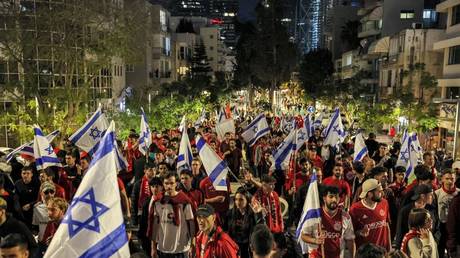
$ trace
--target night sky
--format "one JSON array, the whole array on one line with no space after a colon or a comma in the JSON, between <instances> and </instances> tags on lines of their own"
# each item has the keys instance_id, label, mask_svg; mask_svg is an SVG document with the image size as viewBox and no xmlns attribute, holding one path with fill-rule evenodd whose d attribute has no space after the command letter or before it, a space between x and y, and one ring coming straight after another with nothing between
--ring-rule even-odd
<instances>
[{"instance_id":1,"label":"night sky","mask_svg":"<svg viewBox=\"0 0 460 258\"><path fill-rule=\"evenodd\" d=\"M239 21L243 23L253 21L256 19L255 9L257 5L261 0L239 0L239 8L238 17Z\"/></svg>"}]
</instances>

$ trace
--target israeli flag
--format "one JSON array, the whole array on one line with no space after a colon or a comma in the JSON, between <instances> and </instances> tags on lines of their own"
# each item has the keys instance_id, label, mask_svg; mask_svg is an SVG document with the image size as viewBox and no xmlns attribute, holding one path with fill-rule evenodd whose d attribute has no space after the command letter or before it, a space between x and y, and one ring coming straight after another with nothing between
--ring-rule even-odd
<instances>
[{"instance_id":1,"label":"israeli flag","mask_svg":"<svg viewBox=\"0 0 460 258\"><path fill-rule=\"evenodd\" d=\"M319 114L319 115L315 117L315 119L313 123L313 126L315 129L323 127L322 126L322 122L324 118L325 114L325 110L322 110Z\"/></svg>"},{"instance_id":2,"label":"israeli flag","mask_svg":"<svg viewBox=\"0 0 460 258\"><path fill-rule=\"evenodd\" d=\"M423 159L423 148L422 148L420 143L418 137L417 133L413 132L411 136L411 143L413 147L413 149L419 161L422 161Z\"/></svg>"},{"instance_id":3,"label":"israeli flag","mask_svg":"<svg viewBox=\"0 0 460 258\"><path fill-rule=\"evenodd\" d=\"M357 134L355 138L354 149L354 160L352 161L362 161L362 160L368 153L367 146L366 146L364 138L362 132L361 132Z\"/></svg>"},{"instance_id":4,"label":"israeli flag","mask_svg":"<svg viewBox=\"0 0 460 258\"><path fill-rule=\"evenodd\" d=\"M303 128L296 129L296 143L294 147L294 151L297 153L298 150L305 144L309 137L308 136L307 129L306 131L305 127L301 127Z\"/></svg>"},{"instance_id":5,"label":"israeli flag","mask_svg":"<svg viewBox=\"0 0 460 258\"><path fill-rule=\"evenodd\" d=\"M315 169L310 179L310 183L304 203L301 217L298 224L296 231L296 239L301 245L303 253L307 253L307 245L301 240L302 230L306 227L318 227L321 223L321 209L319 192L318 187L318 181Z\"/></svg>"},{"instance_id":6,"label":"israeli flag","mask_svg":"<svg viewBox=\"0 0 460 258\"><path fill-rule=\"evenodd\" d=\"M178 128L179 131L182 132L186 124L186 117L184 114L181 120L180 124Z\"/></svg>"},{"instance_id":7,"label":"israeli flag","mask_svg":"<svg viewBox=\"0 0 460 258\"><path fill-rule=\"evenodd\" d=\"M207 145L205 139L199 136L197 138L197 143L196 143L200 158L207 173L216 191L227 191L227 176L229 169L225 161L224 161L216 154L212 148Z\"/></svg>"},{"instance_id":8,"label":"israeli flag","mask_svg":"<svg viewBox=\"0 0 460 258\"><path fill-rule=\"evenodd\" d=\"M243 131L241 135L246 142L249 146L253 146L257 141L259 139L270 132L270 129L267 122L265 115L262 113L257 116Z\"/></svg>"},{"instance_id":9,"label":"israeli flag","mask_svg":"<svg viewBox=\"0 0 460 258\"><path fill-rule=\"evenodd\" d=\"M38 126L34 126L34 131L33 155L34 156L37 170L47 169L45 168L53 166L61 167L62 165L60 161L54 152L54 150L47 138L43 134L42 130Z\"/></svg>"},{"instance_id":10,"label":"israeli flag","mask_svg":"<svg viewBox=\"0 0 460 258\"><path fill-rule=\"evenodd\" d=\"M179 148L179 152L177 160L177 172L180 173L181 171L186 169L191 170L192 159L193 159L192 151L189 139L187 132L187 127L184 127L184 129L182 132L182 136Z\"/></svg>"},{"instance_id":11,"label":"israeli flag","mask_svg":"<svg viewBox=\"0 0 460 258\"><path fill-rule=\"evenodd\" d=\"M100 107L97 110L87 122L69 138L70 141L90 155L92 155L95 151L99 142L102 138L104 134L108 127L108 122Z\"/></svg>"},{"instance_id":12,"label":"israeli flag","mask_svg":"<svg viewBox=\"0 0 460 258\"><path fill-rule=\"evenodd\" d=\"M68 208L66 213L45 254L44 258L81 257L119 257L121 258L130 257L127 235L123 218L120 199L120 194L117 182L117 159L114 128L114 122L112 121L98 148L93 156L89 169L76 192L74 197Z\"/></svg>"},{"instance_id":13,"label":"israeli flag","mask_svg":"<svg viewBox=\"0 0 460 258\"><path fill-rule=\"evenodd\" d=\"M206 113L205 108L203 108L201 114L199 118L195 121L194 126L196 128L200 127L206 119Z\"/></svg>"},{"instance_id":14,"label":"israeli flag","mask_svg":"<svg viewBox=\"0 0 460 258\"><path fill-rule=\"evenodd\" d=\"M346 135L342 122L339 109L337 107L336 109L333 116L332 116L328 125L324 130L323 133L324 131L325 138L323 144L324 145L336 146L344 141Z\"/></svg>"},{"instance_id":15,"label":"israeli flag","mask_svg":"<svg viewBox=\"0 0 460 258\"><path fill-rule=\"evenodd\" d=\"M148 124L146 116L144 112L143 108L141 108L141 117L140 132L139 147L139 151L144 155L146 155L152 142L151 132Z\"/></svg>"},{"instance_id":16,"label":"israeli flag","mask_svg":"<svg viewBox=\"0 0 460 258\"><path fill-rule=\"evenodd\" d=\"M24 154L29 156L34 157L33 147L34 141L30 141L30 142L24 144L18 147L11 152L6 156L6 162L8 162L17 154ZM46 139L49 141L47 142L52 142L54 139L60 132L59 130L56 130L46 136Z\"/></svg>"},{"instance_id":17,"label":"israeli flag","mask_svg":"<svg viewBox=\"0 0 460 258\"><path fill-rule=\"evenodd\" d=\"M275 151L273 155L274 161L272 164L271 170L277 169L280 170L284 170L288 169L290 161L290 159L292 155L297 148L296 147L296 143L297 139L296 134L296 130L292 130L289 134L278 147Z\"/></svg>"},{"instance_id":18,"label":"israeli flag","mask_svg":"<svg viewBox=\"0 0 460 258\"><path fill-rule=\"evenodd\" d=\"M412 143L412 138L410 134L406 130L403 135L403 141L401 147L400 153L397 161L396 166L402 166L406 168L406 171L405 178L407 178L409 184L413 181L415 180L414 167L418 164L417 157L414 147Z\"/></svg>"},{"instance_id":19,"label":"israeli flag","mask_svg":"<svg viewBox=\"0 0 460 258\"><path fill-rule=\"evenodd\" d=\"M217 119L217 123L221 123L222 122L226 119L226 115L223 109L221 108L219 111Z\"/></svg>"},{"instance_id":20,"label":"israeli flag","mask_svg":"<svg viewBox=\"0 0 460 258\"><path fill-rule=\"evenodd\" d=\"M307 139L313 136L314 134L314 130L315 130L311 115L309 114L304 117L304 127L307 134Z\"/></svg>"}]
</instances>

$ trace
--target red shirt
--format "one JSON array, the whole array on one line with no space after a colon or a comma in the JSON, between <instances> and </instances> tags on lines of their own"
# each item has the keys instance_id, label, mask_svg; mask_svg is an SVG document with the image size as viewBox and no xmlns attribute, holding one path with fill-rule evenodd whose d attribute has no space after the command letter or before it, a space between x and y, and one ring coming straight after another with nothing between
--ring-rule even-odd
<instances>
[{"instance_id":1,"label":"red shirt","mask_svg":"<svg viewBox=\"0 0 460 258\"><path fill-rule=\"evenodd\" d=\"M228 258L238 258L238 246L231 238L228 234L224 232L221 228L217 226L214 234L210 237L200 231L196 238L196 248L195 246L196 254L196 258L219 258L223 257Z\"/></svg>"},{"instance_id":2,"label":"red shirt","mask_svg":"<svg viewBox=\"0 0 460 258\"><path fill-rule=\"evenodd\" d=\"M324 244L325 257L332 258L339 258L341 254L343 247L341 244L342 239L352 239L350 235L344 236L343 232L345 231L345 234L349 234L351 228L350 215L339 208L337 212L334 216L330 216L321 208L321 218L322 230L326 237ZM345 219L348 223L348 227L344 221ZM349 229L344 229L344 227Z\"/></svg>"},{"instance_id":3,"label":"red shirt","mask_svg":"<svg viewBox=\"0 0 460 258\"><path fill-rule=\"evenodd\" d=\"M47 245L48 246L51 241L51 240L56 232L59 226L59 225L57 222L49 221L47 225L42 239L43 243Z\"/></svg>"},{"instance_id":4,"label":"red shirt","mask_svg":"<svg viewBox=\"0 0 460 258\"><path fill-rule=\"evenodd\" d=\"M227 181L228 191L217 191L212 184L212 183L208 176L206 176L200 183L200 189L203 193L205 199L208 199L219 196L223 196L225 197L225 201L221 203L209 203L215 210L218 213L222 215L226 214L229 208L230 183L228 182Z\"/></svg>"},{"instance_id":5,"label":"red shirt","mask_svg":"<svg viewBox=\"0 0 460 258\"><path fill-rule=\"evenodd\" d=\"M266 223L272 233L282 233L284 230L284 224L282 216L281 208L278 195L274 190L269 194L265 194L260 188L255 194L252 198L256 199L267 212L265 217Z\"/></svg>"},{"instance_id":6,"label":"red shirt","mask_svg":"<svg viewBox=\"0 0 460 258\"><path fill-rule=\"evenodd\" d=\"M390 250L389 229L388 225L389 219L389 209L388 202L384 199L376 204L375 208L372 209L364 205L362 200L358 202L353 203L350 210L350 214L352 218L353 226L356 233L356 238L355 240L357 248L366 243L371 243L375 244L384 248L388 251ZM369 234L364 238L360 233L365 227L369 227Z\"/></svg>"},{"instance_id":7,"label":"red shirt","mask_svg":"<svg viewBox=\"0 0 460 258\"><path fill-rule=\"evenodd\" d=\"M199 205L203 204L204 203L203 194L200 190L194 189L193 188L189 190L191 191L182 190L183 193L186 194L193 203L192 206L193 211L195 211Z\"/></svg>"},{"instance_id":8,"label":"red shirt","mask_svg":"<svg viewBox=\"0 0 460 258\"><path fill-rule=\"evenodd\" d=\"M309 182L310 178L308 175L304 174L301 172L297 172L296 175L296 180L295 185L297 190L298 189L303 185L307 184Z\"/></svg>"},{"instance_id":9,"label":"red shirt","mask_svg":"<svg viewBox=\"0 0 460 258\"><path fill-rule=\"evenodd\" d=\"M331 186L335 186L339 188L340 203L343 204L345 201L346 196L351 197L351 189L348 183L343 179L336 179L332 176L325 178L322 182L322 184Z\"/></svg>"}]
</instances>

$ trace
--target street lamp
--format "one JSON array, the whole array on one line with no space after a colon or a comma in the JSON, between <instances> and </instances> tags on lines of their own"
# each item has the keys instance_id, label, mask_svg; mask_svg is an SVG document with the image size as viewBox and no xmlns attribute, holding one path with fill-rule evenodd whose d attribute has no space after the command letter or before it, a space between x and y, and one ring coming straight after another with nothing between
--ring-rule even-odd
<instances>
[{"instance_id":1,"label":"street lamp","mask_svg":"<svg viewBox=\"0 0 460 258\"><path fill-rule=\"evenodd\" d=\"M455 160L457 156L457 149L458 135L460 116L460 99L453 99L437 98L433 98L433 103L438 104L446 103L449 104L456 104L455 124L454 135L453 154L453 159Z\"/></svg>"}]
</instances>

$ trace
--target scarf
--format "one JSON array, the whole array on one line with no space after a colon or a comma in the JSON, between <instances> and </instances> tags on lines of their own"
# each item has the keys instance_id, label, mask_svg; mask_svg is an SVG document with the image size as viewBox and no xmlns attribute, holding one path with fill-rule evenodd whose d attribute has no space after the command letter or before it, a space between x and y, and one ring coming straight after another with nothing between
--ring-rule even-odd
<instances>
[{"instance_id":1,"label":"scarf","mask_svg":"<svg viewBox=\"0 0 460 258\"><path fill-rule=\"evenodd\" d=\"M275 194L273 190L270 194L264 194L260 189L256 194L256 198L260 203L266 210L268 214L265 214L267 223L268 226L273 233L279 233L283 231L283 222L281 216L281 212L278 198L275 198Z\"/></svg>"},{"instance_id":2,"label":"scarf","mask_svg":"<svg viewBox=\"0 0 460 258\"><path fill-rule=\"evenodd\" d=\"M408 255L407 249L408 247L408 242L413 238L418 237L418 238L420 237L420 233L415 229L412 229L404 236L401 247L401 251L407 255ZM433 251L435 251L434 249Z\"/></svg>"},{"instance_id":3,"label":"scarf","mask_svg":"<svg viewBox=\"0 0 460 258\"><path fill-rule=\"evenodd\" d=\"M157 201L160 201L161 204L171 204L173 207L174 214L174 218L173 220L175 225L178 226L180 223L180 214L179 210L180 208L180 204L184 204L183 205L192 203L192 201L182 192L178 192L177 196L172 197L161 193L155 197L149 209L147 235L150 239L152 237L153 229L153 223L154 215L155 211L154 206Z\"/></svg>"},{"instance_id":4,"label":"scarf","mask_svg":"<svg viewBox=\"0 0 460 258\"><path fill-rule=\"evenodd\" d=\"M138 209L141 210L144 203L147 198L151 196L149 181L146 176L143 176L141 182L140 187L140 191L138 203Z\"/></svg>"},{"instance_id":5,"label":"scarf","mask_svg":"<svg viewBox=\"0 0 460 258\"><path fill-rule=\"evenodd\" d=\"M454 187L450 190L445 188L443 184L442 187L442 188L444 192L450 195L454 194L456 191L456 187Z\"/></svg>"}]
</instances>

